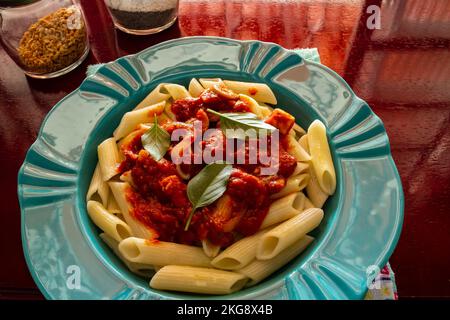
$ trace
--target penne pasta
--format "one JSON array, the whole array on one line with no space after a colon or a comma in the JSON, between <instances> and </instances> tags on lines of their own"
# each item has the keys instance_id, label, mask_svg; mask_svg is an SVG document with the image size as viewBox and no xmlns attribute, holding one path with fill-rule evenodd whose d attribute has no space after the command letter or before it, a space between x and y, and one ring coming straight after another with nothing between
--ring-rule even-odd
<instances>
[{"instance_id":1,"label":"penne pasta","mask_svg":"<svg viewBox=\"0 0 450 320\"><path fill-rule=\"evenodd\" d=\"M269 209L268 213L262 223L260 228L263 229L289 219L300 213L303 208L304 202L304 195L301 191L297 193L294 193L279 199L275 200L271 205Z\"/></svg>"},{"instance_id":2,"label":"penne pasta","mask_svg":"<svg viewBox=\"0 0 450 320\"><path fill-rule=\"evenodd\" d=\"M205 254L207 256L211 258L212 258L216 257L219 253L221 248L220 247L220 246L212 244L210 241L206 240L202 240L202 247Z\"/></svg>"},{"instance_id":3,"label":"penne pasta","mask_svg":"<svg viewBox=\"0 0 450 320\"><path fill-rule=\"evenodd\" d=\"M205 89L196 78L192 78L189 84L188 90L191 96L194 97L199 97Z\"/></svg>"},{"instance_id":4,"label":"penne pasta","mask_svg":"<svg viewBox=\"0 0 450 320\"><path fill-rule=\"evenodd\" d=\"M252 286L260 282L285 265L305 250L314 239L313 237L306 235L298 241L293 244L285 249L272 259L268 260L255 260L244 268L238 270L236 271L244 275L250 279L246 286Z\"/></svg>"},{"instance_id":5,"label":"penne pasta","mask_svg":"<svg viewBox=\"0 0 450 320\"><path fill-rule=\"evenodd\" d=\"M173 121L173 119L168 116L165 112L162 112L158 117L157 121L159 125L163 125L169 123ZM167 102L166 101L166 106L164 110L166 110L167 105L171 105ZM147 127L149 128L151 127L150 124ZM153 123L151 124L152 126L153 124Z\"/></svg>"},{"instance_id":6,"label":"penne pasta","mask_svg":"<svg viewBox=\"0 0 450 320\"><path fill-rule=\"evenodd\" d=\"M130 169L129 171L124 172L119 178L120 181L128 183L131 186L133 186L133 181ZM117 200L116 201L117 203ZM120 206L119 207L120 209Z\"/></svg>"},{"instance_id":7,"label":"penne pasta","mask_svg":"<svg viewBox=\"0 0 450 320\"><path fill-rule=\"evenodd\" d=\"M113 134L115 140L119 140L124 137L128 135L138 128L140 124L153 122L154 115L160 115L164 110L166 102L162 100L162 102L136 110L125 113L119 125Z\"/></svg>"},{"instance_id":8,"label":"penne pasta","mask_svg":"<svg viewBox=\"0 0 450 320\"><path fill-rule=\"evenodd\" d=\"M107 181L119 173L117 170L122 160L122 158L119 152L116 142L114 138L109 138L104 141L99 145L97 150L98 154L99 165L103 181Z\"/></svg>"},{"instance_id":9,"label":"penne pasta","mask_svg":"<svg viewBox=\"0 0 450 320\"><path fill-rule=\"evenodd\" d=\"M127 260L120 252L118 248L119 242L105 233L101 233L99 236L115 254L127 267L130 271L136 274L145 278L149 278L153 276L155 272L154 267L155 266L136 263Z\"/></svg>"},{"instance_id":10,"label":"penne pasta","mask_svg":"<svg viewBox=\"0 0 450 320\"><path fill-rule=\"evenodd\" d=\"M109 196L109 188L106 182L104 181L103 180L100 168L98 162L94 171L86 197L86 201L92 200L96 200L100 201L105 207L107 205Z\"/></svg>"},{"instance_id":11,"label":"penne pasta","mask_svg":"<svg viewBox=\"0 0 450 320\"><path fill-rule=\"evenodd\" d=\"M127 190L129 188L129 184L125 182L110 182L109 185L112 192L115 198L124 218L126 222L130 228L133 236L138 237L145 239L153 239L156 235L154 231L147 227L131 215L131 211L132 209L126 198Z\"/></svg>"},{"instance_id":12,"label":"penne pasta","mask_svg":"<svg viewBox=\"0 0 450 320\"><path fill-rule=\"evenodd\" d=\"M256 255L256 249L257 245L265 231L261 231L253 235L246 237L236 242L228 247L215 258L211 262L214 267L221 269L230 270L234 270L242 268L255 259Z\"/></svg>"},{"instance_id":13,"label":"penne pasta","mask_svg":"<svg viewBox=\"0 0 450 320\"><path fill-rule=\"evenodd\" d=\"M308 209L288 220L282 223L263 235L257 247L256 256L258 260L267 260L271 259L287 248L292 245L318 226L323 218L323 210L316 208Z\"/></svg>"},{"instance_id":14,"label":"penne pasta","mask_svg":"<svg viewBox=\"0 0 450 320\"><path fill-rule=\"evenodd\" d=\"M306 134L302 136L298 141L300 145L306 152L310 153L308 139L308 135Z\"/></svg>"},{"instance_id":15,"label":"penne pasta","mask_svg":"<svg viewBox=\"0 0 450 320\"><path fill-rule=\"evenodd\" d=\"M136 137L146 132L150 127L150 125L142 124L140 124L137 129L133 131L121 139L117 142L117 148L122 152L124 148L126 149L130 147Z\"/></svg>"},{"instance_id":16,"label":"penne pasta","mask_svg":"<svg viewBox=\"0 0 450 320\"><path fill-rule=\"evenodd\" d=\"M304 205L304 209L306 209L315 208L314 204L310 201L312 200L309 200L309 198L305 196Z\"/></svg>"},{"instance_id":17,"label":"penne pasta","mask_svg":"<svg viewBox=\"0 0 450 320\"><path fill-rule=\"evenodd\" d=\"M263 116L261 112L261 108L255 99L244 94L239 94L239 99L245 103L251 112L258 116L259 118L263 118Z\"/></svg>"},{"instance_id":18,"label":"penne pasta","mask_svg":"<svg viewBox=\"0 0 450 320\"><path fill-rule=\"evenodd\" d=\"M128 225L123 221L117 217L106 210L102 204L96 201L90 200L87 204L87 209L89 216L94 223L96 225L103 231L111 237L120 242L120 241L131 236L131 231Z\"/></svg>"},{"instance_id":19,"label":"penne pasta","mask_svg":"<svg viewBox=\"0 0 450 320\"><path fill-rule=\"evenodd\" d=\"M295 131L297 136L301 136L306 134L306 132L301 126L296 123L295 123L292 129Z\"/></svg>"},{"instance_id":20,"label":"penne pasta","mask_svg":"<svg viewBox=\"0 0 450 320\"><path fill-rule=\"evenodd\" d=\"M229 81L225 80L224 82L227 87L236 93L240 94L244 94L250 96L254 99L259 102L268 103L273 105L277 105L277 100L273 92L270 87L265 84L261 83L254 83L235 81Z\"/></svg>"},{"instance_id":21,"label":"penne pasta","mask_svg":"<svg viewBox=\"0 0 450 320\"><path fill-rule=\"evenodd\" d=\"M273 199L277 199L283 197L292 193L296 193L302 190L306 187L309 182L310 179L309 174L305 173L296 176L292 176L288 179L287 179L285 187L280 191L278 193L272 194L270 198Z\"/></svg>"},{"instance_id":22,"label":"penne pasta","mask_svg":"<svg viewBox=\"0 0 450 320\"><path fill-rule=\"evenodd\" d=\"M164 87L168 92L174 101L175 100L183 99L191 97L190 93L189 92L184 86L176 84L165 84Z\"/></svg>"},{"instance_id":23,"label":"penne pasta","mask_svg":"<svg viewBox=\"0 0 450 320\"><path fill-rule=\"evenodd\" d=\"M122 213L113 194L110 194L108 198L107 207L108 212L109 212L116 215L118 214L122 216ZM108 189L109 191L109 186Z\"/></svg>"},{"instance_id":24,"label":"penne pasta","mask_svg":"<svg viewBox=\"0 0 450 320\"><path fill-rule=\"evenodd\" d=\"M261 118L265 120L265 119L269 118L272 113L272 108L259 104L259 113Z\"/></svg>"},{"instance_id":25,"label":"penne pasta","mask_svg":"<svg viewBox=\"0 0 450 320\"><path fill-rule=\"evenodd\" d=\"M223 83L222 79L218 78L200 78L199 81L204 88L207 89L211 89L214 85L219 84L223 84Z\"/></svg>"},{"instance_id":26,"label":"penne pasta","mask_svg":"<svg viewBox=\"0 0 450 320\"><path fill-rule=\"evenodd\" d=\"M167 90L164 89L165 84L159 84L156 88L149 93L146 98L139 103L134 110L137 110L150 106L166 101L170 98L170 94L168 94Z\"/></svg>"},{"instance_id":27,"label":"penne pasta","mask_svg":"<svg viewBox=\"0 0 450 320\"><path fill-rule=\"evenodd\" d=\"M291 155L295 157L295 159L299 162L306 162L311 160L311 156L303 149L295 138L295 137L294 137L290 135L287 136L288 144L288 150L287 150Z\"/></svg>"},{"instance_id":28,"label":"penne pasta","mask_svg":"<svg viewBox=\"0 0 450 320\"><path fill-rule=\"evenodd\" d=\"M312 161L312 165L319 184L322 190L329 195L334 194L336 187L336 175L327 138L325 125L320 120L315 120L308 129L308 140Z\"/></svg>"},{"instance_id":29,"label":"penne pasta","mask_svg":"<svg viewBox=\"0 0 450 320\"><path fill-rule=\"evenodd\" d=\"M248 278L239 273L208 268L202 268L187 266L168 265L162 268L157 272L150 282L150 286L155 289L186 292L204 294L217 294L215 295L229 294L239 290L244 287L248 279Z\"/></svg>"},{"instance_id":30,"label":"penne pasta","mask_svg":"<svg viewBox=\"0 0 450 320\"><path fill-rule=\"evenodd\" d=\"M134 237L130 237L120 242L119 249L123 256L129 261L160 266L173 265L181 265L203 267L211 267L211 260L204 253L202 249L198 247L168 242L154 240L152 241Z\"/></svg>"},{"instance_id":31,"label":"penne pasta","mask_svg":"<svg viewBox=\"0 0 450 320\"><path fill-rule=\"evenodd\" d=\"M172 111L171 106L172 108L172 104L170 102L166 102L166 105L164 111L164 115L168 117L167 118L173 121L176 121L176 116Z\"/></svg>"},{"instance_id":32,"label":"penne pasta","mask_svg":"<svg viewBox=\"0 0 450 320\"><path fill-rule=\"evenodd\" d=\"M291 176L295 176L304 173L309 173L309 164L305 162L297 162L297 165L294 171Z\"/></svg>"},{"instance_id":33,"label":"penne pasta","mask_svg":"<svg viewBox=\"0 0 450 320\"><path fill-rule=\"evenodd\" d=\"M328 198L328 194L323 191L320 186L315 175L314 169L310 168L309 170L310 176L310 180L307 186L306 187L306 192L309 198L313 204L315 208L322 208L324 204Z\"/></svg>"}]
</instances>

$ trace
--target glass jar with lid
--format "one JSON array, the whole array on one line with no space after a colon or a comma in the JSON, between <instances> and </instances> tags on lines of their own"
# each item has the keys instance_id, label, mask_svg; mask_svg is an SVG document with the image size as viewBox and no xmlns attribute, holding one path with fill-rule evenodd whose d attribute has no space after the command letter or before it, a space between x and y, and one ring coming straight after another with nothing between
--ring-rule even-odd
<instances>
[{"instance_id":1,"label":"glass jar with lid","mask_svg":"<svg viewBox=\"0 0 450 320\"><path fill-rule=\"evenodd\" d=\"M89 53L89 46L85 22L81 9L73 0L22 0L20 1L7 1L6 6L0 7L0 39L5 50L16 63L28 76L36 78L53 78L68 73L82 63ZM5 1L0 2L4 5Z\"/></svg>"},{"instance_id":2,"label":"glass jar with lid","mask_svg":"<svg viewBox=\"0 0 450 320\"><path fill-rule=\"evenodd\" d=\"M174 24L177 18L178 12L179 0L104 0L107 7L113 19L115 27L127 33L138 35L146 35L160 32L168 28Z\"/></svg>"}]
</instances>

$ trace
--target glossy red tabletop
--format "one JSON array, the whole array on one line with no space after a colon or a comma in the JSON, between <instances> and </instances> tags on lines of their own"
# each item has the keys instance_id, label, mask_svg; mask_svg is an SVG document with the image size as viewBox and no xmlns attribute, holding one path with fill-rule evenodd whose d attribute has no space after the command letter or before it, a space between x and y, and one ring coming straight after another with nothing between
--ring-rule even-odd
<instances>
[{"instance_id":1,"label":"glossy red tabletop","mask_svg":"<svg viewBox=\"0 0 450 320\"><path fill-rule=\"evenodd\" d=\"M54 80L35 80L27 78L0 47L0 167L3 171L0 183L2 206L0 221L0 298L42 298L30 276L23 257L20 232L20 214L17 196L17 173L27 150L35 139L43 118L56 102L79 86L84 77L87 65L112 60L120 56L136 52L167 39L197 35L223 36L239 39L255 39L274 42L289 48L318 47L323 62L344 77L358 95L367 101L384 122L391 141L392 152L403 182L405 197L405 219L400 241L391 259L391 264L395 272L400 298L423 297L450 297L450 44L450 0L336 0L332 1L292 0L214 0L180 0L179 20L174 26L158 35L139 37L116 32L101 0L81 0L90 30L91 52L87 60L78 68L67 75ZM367 7L374 4L381 7L381 30L367 29Z\"/></svg>"}]
</instances>

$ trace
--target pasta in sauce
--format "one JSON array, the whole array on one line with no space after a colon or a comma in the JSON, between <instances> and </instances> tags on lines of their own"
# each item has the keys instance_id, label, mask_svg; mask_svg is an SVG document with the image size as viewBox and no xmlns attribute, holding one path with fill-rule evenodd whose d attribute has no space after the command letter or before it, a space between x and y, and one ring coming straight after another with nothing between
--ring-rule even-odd
<instances>
[{"instance_id":1,"label":"pasta in sauce","mask_svg":"<svg viewBox=\"0 0 450 320\"><path fill-rule=\"evenodd\" d=\"M310 206L318 204L317 198L321 196L320 207L335 190L336 177L324 125L315 121L311 132L303 130L289 113L266 104L277 104L275 96L268 85L215 79L192 79L188 89L178 84L160 84L132 111L126 113L114 135L98 146L99 161L87 197L89 213L95 223L104 233L103 239L116 239L115 250L133 273L136 269L129 266L138 262L143 269L158 270L149 285L157 289L216 294L230 293L262 280L291 259L313 241L307 234L319 224L323 216L323 210ZM214 178L201 173L210 165L205 160L207 156L221 159L230 171L212 185L211 199L199 205L191 199L203 186L197 186L190 192L191 182L199 177L209 180ZM257 134L239 138L229 135L226 127L257 128ZM251 162L253 156L257 159L276 159L276 174L264 174L270 164L262 161ZM205 279L203 287L195 283L196 274ZM178 129L185 133L179 140L173 138ZM176 163L174 155L190 160ZM276 149L261 148L276 142ZM264 266L264 272L250 266ZM298 230L302 231L300 235L289 234ZM184 278L183 272L195 273ZM312 146L312 155L305 142ZM200 139L195 137L198 132L202 133ZM277 266L271 268L271 260ZM192 254L198 258L192 260Z\"/></svg>"}]
</instances>

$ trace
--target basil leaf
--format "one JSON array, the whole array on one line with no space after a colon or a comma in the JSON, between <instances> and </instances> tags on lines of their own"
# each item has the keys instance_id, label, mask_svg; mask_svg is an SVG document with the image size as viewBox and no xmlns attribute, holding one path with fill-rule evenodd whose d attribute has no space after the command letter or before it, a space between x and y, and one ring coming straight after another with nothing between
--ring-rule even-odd
<instances>
[{"instance_id":1,"label":"basil leaf","mask_svg":"<svg viewBox=\"0 0 450 320\"><path fill-rule=\"evenodd\" d=\"M155 118L153 126L144 133L141 137L141 141L144 149L148 151L153 158L157 161L162 159L166 153L170 145L171 140L170 135L168 132L159 126L157 121L157 117L155 114Z\"/></svg>"},{"instance_id":2,"label":"basil leaf","mask_svg":"<svg viewBox=\"0 0 450 320\"><path fill-rule=\"evenodd\" d=\"M220 113L211 109L207 109L207 111L213 114L220 116L220 127L224 134L227 134L226 130L230 129L234 130L239 129L246 131L250 129L254 129L257 132L268 134L266 133L276 130L276 128L258 118L255 114L251 113ZM233 135L233 136L227 138L237 138L238 136Z\"/></svg>"},{"instance_id":3,"label":"basil leaf","mask_svg":"<svg viewBox=\"0 0 450 320\"><path fill-rule=\"evenodd\" d=\"M189 182L187 186L187 195L193 207L191 211L184 230L187 231L194 213L196 209L209 205L222 196L226 189L227 184L232 171L232 165L224 163L211 163L206 166L193 178Z\"/></svg>"}]
</instances>

